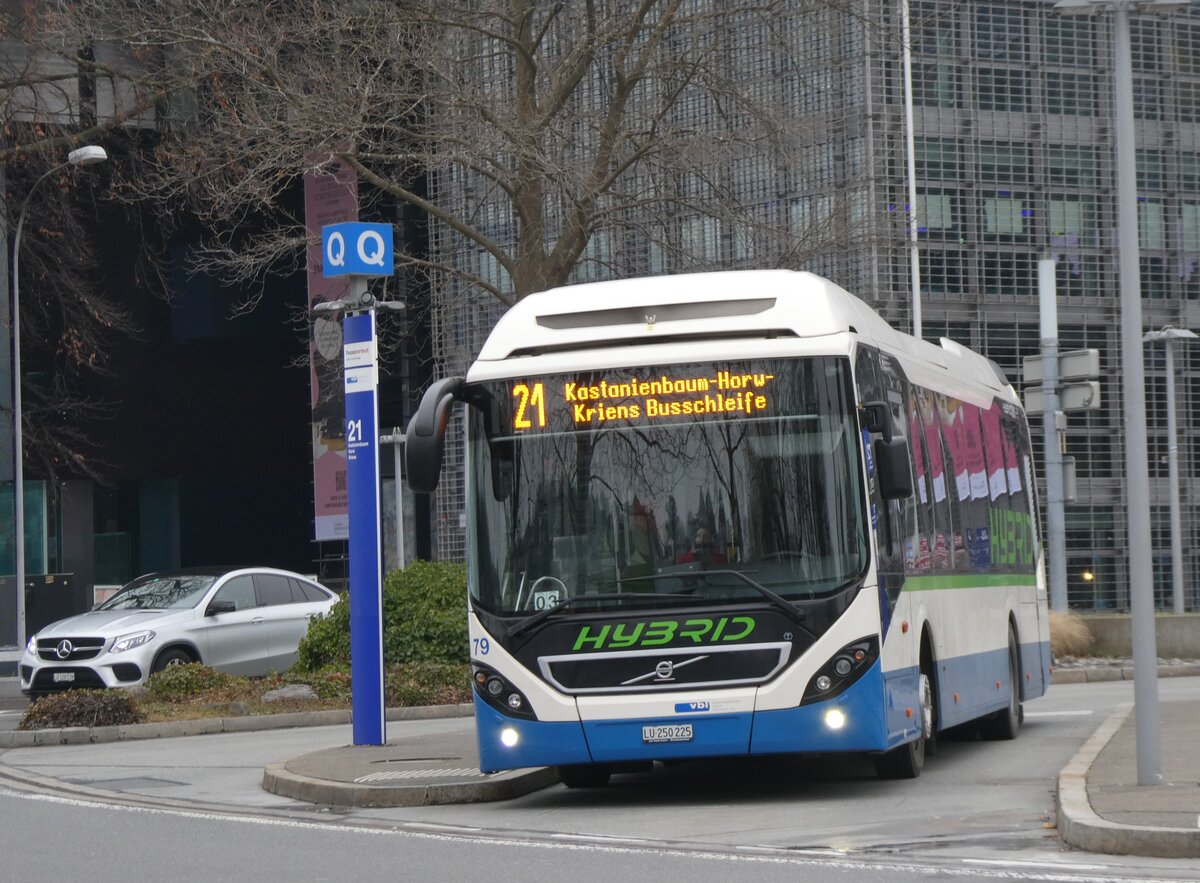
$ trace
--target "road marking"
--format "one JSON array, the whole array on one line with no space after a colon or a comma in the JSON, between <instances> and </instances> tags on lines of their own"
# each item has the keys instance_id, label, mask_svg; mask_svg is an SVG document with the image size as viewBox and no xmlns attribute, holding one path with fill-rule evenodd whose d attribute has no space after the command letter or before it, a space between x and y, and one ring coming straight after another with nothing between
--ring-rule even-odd
<instances>
[{"instance_id":1,"label":"road marking","mask_svg":"<svg viewBox=\"0 0 1200 883\"><path fill-rule=\"evenodd\" d=\"M648 854L692 860L800 866L845 871L902 872L921 880L933 877L959 879L963 878L1048 883L1127 883L1130 877L1071 873L1078 870L1108 869L1109 866L1059 865L1018 868L1019 862L998 860L990 863L1001 867L965 867L961 865L905 861L887 862L859 856L839 859L798 855L786 848L754 855L657 845L653 842L613 838L611 842L598 835L584 835L589 842L566 841L567 834L552 840L523 839L506 832L491 833L480 830L473 834L459 835L412 830L426 825L387 822L385 828L262 816L249 816L210 810L191 810L113 803L10 790L0 786L0 798L11 798L83 808L284 828L351 835L383 836L475 844L497 847L636 855ZM1138 883L1178 883L1178 878L1142 877ZM985 860L974 860L979 864L990 864Z\"/></svg>"},{"instance_id":2,"label":"road marking","mask_svg":"<svg viewBox=\"0 0 1200 883\"><path fill-rule=\"evenodd\" d=\"M1057 711L1041 712L1025 711L1025 717L1059 717L1082 716L1089 716L1095 713L1093 710L1067 710L1063 711Z\"/></svg>"},{"instance_id":3,"label":"road marking","mask_svg":"<svg viewBox=\"0 0 1200 883\"><path fill-rule=\"evenodd\" d=\"M0 715L22 714L24 712L21 710L0 710Z\"/></svg>"},{"instance_id":4,"label":"road marking","mask_svg":"<svg viewBox=\"0 0 1200 883\"><path fill-rule=\"evenodd\" d=\"M971 864L994 865L1004 867L1016 867L1049 868L1059 870L1108 870L1111 866L1103 864L1080 864L1061 862L1046 862L1004 859L978 859L964 858L963 863Z\"/></svg>"}]
</instances>

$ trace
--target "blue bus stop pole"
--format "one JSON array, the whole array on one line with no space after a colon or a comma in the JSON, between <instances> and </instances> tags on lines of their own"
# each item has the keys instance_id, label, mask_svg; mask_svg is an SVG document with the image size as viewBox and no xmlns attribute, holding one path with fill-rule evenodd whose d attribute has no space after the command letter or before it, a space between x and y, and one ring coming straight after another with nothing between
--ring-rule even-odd
<instances>
[{"instance_id":1,"label":"blue bus stop pole","mask_svg":"<svg viewBox=\"0 0 1200 883\"><path fill-rule=\"evenodd\" d=\"M373 306L363 311L343 315L347 480L349 519L349 567L353 744L358 745L382 745L386 743L383 655L383 638L378 429L378 364L375 311ZM366 279L352 278L350 304L361 303L360 295L366 292Z\"/></svg>"}]
</instances>

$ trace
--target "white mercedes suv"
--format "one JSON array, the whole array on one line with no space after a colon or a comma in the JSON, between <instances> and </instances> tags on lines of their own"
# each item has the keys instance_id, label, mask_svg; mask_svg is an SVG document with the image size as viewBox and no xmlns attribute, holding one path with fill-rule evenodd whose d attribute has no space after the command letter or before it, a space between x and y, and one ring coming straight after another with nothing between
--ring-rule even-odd
<instances>
[{"instance_id":1,"label":"white mercedes suv","mask_svg":"<svg viewBox=\"0 0 1200 883\"><path fill-rule=\"evenodd\" d=\"M149 675L175 663L200 662L228 673L251 676L285 670L297 659L297 648L312 618L325 615L338 599L336 593L300 574L272 568L254 567L231 569L201 568L155 573L139 577L88 612L50 624L31 637L18 665L21 691L30 696L77 687L128 687L143 684Z\"/></svg>"}]
</instances>

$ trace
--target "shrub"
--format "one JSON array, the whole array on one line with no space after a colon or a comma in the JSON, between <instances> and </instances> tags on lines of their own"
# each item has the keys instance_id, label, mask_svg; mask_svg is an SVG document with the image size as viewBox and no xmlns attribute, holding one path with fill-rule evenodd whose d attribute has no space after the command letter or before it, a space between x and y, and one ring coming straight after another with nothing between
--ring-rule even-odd
<instances>
[{"instance_id":1,"label":"shrub","mask_svg":"<svg viewBox=\"0 0 1200 883\"><path fill-rule=\"evenodd\" d=\"M1071 611L1051 611L1049 617L1052 656L1056 659L1067 657L1078 657L1090 655L1095 640L1087 624L1081 616Z\"/></svg>"},{"instance_id":2,"label":"shrub","mask_svg":"<svg viewBox=\"0 0 1200 883\"><path fill-rule=\"evenodd\" d=\"M411 706L452 704L471 702L470 667L460 663L413 663L388 667L385 680L385 701L388 706Z\"/></svg>"},{"instance_id":3,"label":"shrub","mask_svg":"<svg viewBox=\"0 0 1200 883\"><path fill-rule=\"evenodd\" d=\"M418 561L401 570L392 571L386 577L383 589L384 658L387 664L416 662L466 663L468 642L465 605L466 595L466 566L461 564ZM297 669L317 672L328 667L348 669L350 661L349 597L343 596L326 617L313 621L299 647Z\"/></svg>"},{"instance_id":4,"label":"shrub","mask_svg":"<svg viewBox=\"0 0 1200 883\"><path fill-rule=\"evenodd\" d=\"M308 672L315 672L328 667L348 669L350 661L349 620L349 600L347 594L343 594L326 615L310 621L307 632L299 643L296 669Z\"/></svg>"},{"instance_id":5,"label":"shrub","mask_svg":"<svg viewBox=\"0 0 1200 883\"><path fill-rule=\"evenodd\" d=\"M197 694L215 691L230 691L244 684L246 679L227 674L199 663L188 663L168 667L159 672L152 674L145 685L155 699L166 702L177 703L186 702Z\"/></svg>"},{"instance_id":6,"label":"shrub","mask_svg":"<svg viewBox=\"0 0 1200 883\"><path fill-rule=\"evenodd\" d=\"M127 693L119 689L109 690L78 689L45 696L31 703L18 725L19 730L33 730L46 728L111 726L138 723L144 719L144 715L134 699Z\"/></svg>"},{"instance_id":7,"label":"shrub","mask_svg":"<svg viewBox=\"0 0 1200 883\"><path fill-rule=\"evenodd\" d=\"M421 662L467 663L468 658L468 639L466 605L467 587L467 572L464 564L417 561L404 569L391 572L385 582L384 623L385 660L389 663Z\"/></svg>"}]
</instances>

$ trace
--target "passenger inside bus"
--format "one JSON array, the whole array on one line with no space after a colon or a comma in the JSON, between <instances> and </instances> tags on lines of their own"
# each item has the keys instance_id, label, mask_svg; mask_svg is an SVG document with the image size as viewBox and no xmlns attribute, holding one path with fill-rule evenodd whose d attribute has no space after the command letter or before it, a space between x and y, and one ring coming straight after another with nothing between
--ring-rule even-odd
<instances>
[{"instance_id":1,"label":"passenger inside bus","mask_svg":"<svg viewBox=\"0 0 1200 883\"><path fill-rule=\"evenodd\" d=\"M705 568L715 563L722 564L727 563L727 556L718 548L714 538L712 529L706 526L701 526L697 528L692 547L679 556L678 563L685 563L698 562Z\"/></svg>"}]
</instances>

